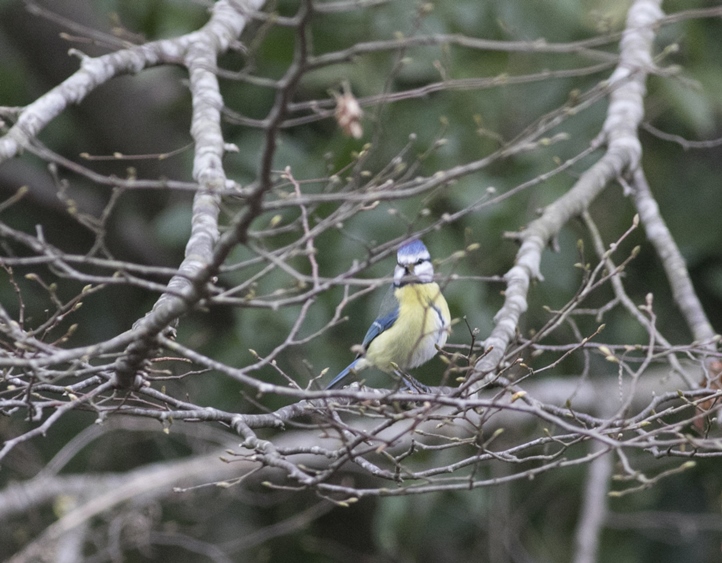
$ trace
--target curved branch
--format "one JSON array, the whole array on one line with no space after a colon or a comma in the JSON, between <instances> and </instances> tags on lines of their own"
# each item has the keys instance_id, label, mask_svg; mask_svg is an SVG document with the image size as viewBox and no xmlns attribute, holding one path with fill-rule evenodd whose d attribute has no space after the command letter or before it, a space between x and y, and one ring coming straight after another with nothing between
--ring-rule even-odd
<instances>
[{"instance_id":1,"label":"curved branch","mask_svg":"<svg viewBox=\"0 0 722 563\"><path fill-rule=\"evenodd\" d=\"M641 155L641 146L637 134L637 128L643 117L644 110L643 101L646 77L652 65L651 53L655 27L663 15L660 6L662 0L636 0L630 9L620 47L620 61L609 80L610 102L600 138L595 142L607 141L607 150L600 160L582 175L570 191L547 207L540 218L532 222L519 236L521 243L514 266L505 274L507 285L504 304L494 319L495 327L485 343L487 354L474 366L479 377L493 372L501 361L507 347L515 335L521 314L526 311L529 284L533 278L541 279L540 266L542 251L569 220L583 212L611 181L638 166Z\"/></svg>"},{"instance_id":2,"label":"curved branch","mask_svg":"<svg viewBox=\"0 0 722 563\"><path fill-rule=\"evenodd\" d=\"M674 299L690 329L695 340L712 351L716 349L715 333L694 290L684 259L664 220L659 212L659 208L652 194L643 171L640 167L635 172L633 178L633 189L634 202L646 231L647 237L654 247L661 261L672 289Z\"/></svg>"},{"instance_id":3,"label":"curved branch","mask_svg":"<svg viewBox=\"0 0 722 563\"><path fill-rule=\"evenodd\" d=\"M189 35L176 39L166 39L124 49L98 57L88 57L75 50L71 52L81 58L80 69L60 84L24 108L17 121L0 140L0 163L15 156L23 149L55 118L71 105L80 103L91 92L114 77L124 74L132 74L164 62L176 63L189 43L194 39Z\"/></svg>"},{"instance_id":4,"label":"curved branch","mask_svg":"<svg viewBox=\"0 0 722 563\"><path fill-rule=\"evenodd\" d=\"M261 8L265 0L249 0L247 5L235 4L222 0L214 5L212 17L202 29L190 35L194 38L187 46L183 60L189 71L193 108L191 131L195 141L195 151L193 175L200 185L194 199L191 234L186 246L185 259L150 312L134 325L136 337L116 363L115 385L127 389L135 384L136 374L156 345L154 338L199 300L207 283L217 271L217 267L210 267L213 261L213 251L219 236L218 221L220 198L218 191L226 188L226 177L222 163L225 147L220 125L223 103L215 71L217 67L217 55L226 51L233 40L239 37L247 22L245 10Z\"/></svg>"}]
</instances>

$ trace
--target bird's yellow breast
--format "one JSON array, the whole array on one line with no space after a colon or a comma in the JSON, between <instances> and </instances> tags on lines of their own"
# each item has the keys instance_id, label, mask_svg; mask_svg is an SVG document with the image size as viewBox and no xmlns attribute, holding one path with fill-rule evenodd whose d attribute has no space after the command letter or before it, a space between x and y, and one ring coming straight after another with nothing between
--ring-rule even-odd
<instances>
[{"instance_id":1,"label":"bird's yellow breast","mask_svg":"<svg viewBox=\"0 0 722 563\"><path fill-rule=\"evenodd\" d=\"M399 315L395 323L370 343L365 355L366 360L378 369L387 372L393 371L393 363L402 369L414 368L431 359L437 352L436 346L442 347L446 342L450 329L450 315L447 303L443 296L437 283L425 283L421 284L408 284L396 289L394 294L399 304Z\"/></svg>"}]
</instances>

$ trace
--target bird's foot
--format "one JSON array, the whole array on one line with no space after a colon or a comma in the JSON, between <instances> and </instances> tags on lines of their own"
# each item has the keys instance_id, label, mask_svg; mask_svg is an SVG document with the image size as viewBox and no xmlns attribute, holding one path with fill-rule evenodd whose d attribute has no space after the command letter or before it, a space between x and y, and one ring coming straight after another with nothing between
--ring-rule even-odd
<instances>
[{"instance_id":1,"label":"bird's foot","mask_svg":"<svg viewBox=\"0 0 722 563\"><path fill-rule=\"evenodd\" d=\"M433 392L432 388L422 383L412 376L406 373L402 373L398 371L394 372L400 379L403 383L406 389L413 393L420 394L432 394Z\"/></svg>"}]
</instances>

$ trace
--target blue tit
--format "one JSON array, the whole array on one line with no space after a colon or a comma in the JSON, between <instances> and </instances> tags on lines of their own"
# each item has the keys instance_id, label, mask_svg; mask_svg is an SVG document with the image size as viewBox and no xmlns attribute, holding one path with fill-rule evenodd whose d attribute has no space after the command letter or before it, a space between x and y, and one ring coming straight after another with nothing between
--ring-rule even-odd
<instances>
[{"instance_id":1,"label":"blue tit","mask_svg":"<svg viewBox=\"0 0 722 563\"><path fill-rule=\"evenodd\" d=\"M429 252L421 240L412 240L399 248L392 287L382 305L379 315L369 328L362 343L362 350L354 361L332 380L327 389L338 387L349 374L354 374L372 366L386 373L397 373L409 387L408 375L400 372L422 365L436 355L438 347L443 347L450 332L451 323L448 305L438 285L434 280L434 272ZM420 385L412 378L414 384Z\"/></svg>"}]
</instances>

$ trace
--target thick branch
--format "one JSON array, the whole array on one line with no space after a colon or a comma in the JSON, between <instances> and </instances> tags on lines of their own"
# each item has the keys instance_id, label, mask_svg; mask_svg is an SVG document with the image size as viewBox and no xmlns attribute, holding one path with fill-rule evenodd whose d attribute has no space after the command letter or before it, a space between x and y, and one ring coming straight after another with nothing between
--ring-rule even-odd
<instances>
[{"instance_id":1,"label":"thick branch","mask_svg":"<svg viewBox=\"0 0 722 563\"><path fill-rule=\"evenodd\" d=\"M578 523L575 540L576 548L574 563L596 563L600 538L607 514L607 501L613 466L613 459L612 454L608 453L604 445L598 442L591 442L592 452L600 454L589 465L581 515Z\"/></svg>"},{"instance_id":2,"label":"thick branch","mask_svg":"<svg viewBox=\"0 0 722 563\"><path fill-rule=\"evenodd\" d=\"M634 201L645 229L647 237L654 247L661 260L671 287L674 299L682 313L696 341L708 347L712 350L716 348L714 340L715 333L694 290L684 259L664 220L659 212L659 208L652 194L643 171L640 167L635 172L633 177L634 189Z\"/></svg>"},{"instance_id":3,"label":"thick branch","mask_svg":"<svg viewBox=\"0 0 722 563\"><path fill-rule=\"evenodd\" d=\"M217 272L217 267L210 267L213 261L213 250L218 238L218 220L220 197L217 192L225 188L226 178L222 163L224 144L220 124L223 102L215 72L217 55L226 51L233 40L239 37L247 21L244 10L261 8L265 0L250 0L244 9L222 0L214 6L212 18L201 30L193 34L194 40L188 44L183 60L189 71L193 106L191 132L195 140L194 176L200 186L194 199L191 235L186 246L185 258L174 277L170 280L166 292L161 295L151 311L135 324L136 339L116 363L116 385L122 388L132 387L136 375L155 346L155 337L198 301L206 285Z\"/></svg>"},{"instance_id":4,"label":"thick branch","mask_svg":"<svg viewBox=\"0 0 722 563\"><path fill-rule=\"evenodd\" d=\"M540 268L542 251L569 220L583 212L611 181L638 166L641 155L641 147L637 134L637 128L643 117L643 101L646 77L652 64L651 52L653 44L655 25L663 15L660 8L661 0L637 0L630 9L620 48L620 62L609 80L611 90L609 106L601 137L607 142L607 151L601 159L581 176L571 190L545 209L541 217L528 225L527 229L520 233L521 246L517 254L516 263L505 275L507 286L504 305L495 317L496 326L485 342L486 349L490 351L474 367L482 375L492 372L502 359L507 347L515 335L521 314L527 310L527 294L531 278L542 279Z\"/></svg>"}]
</instances>

